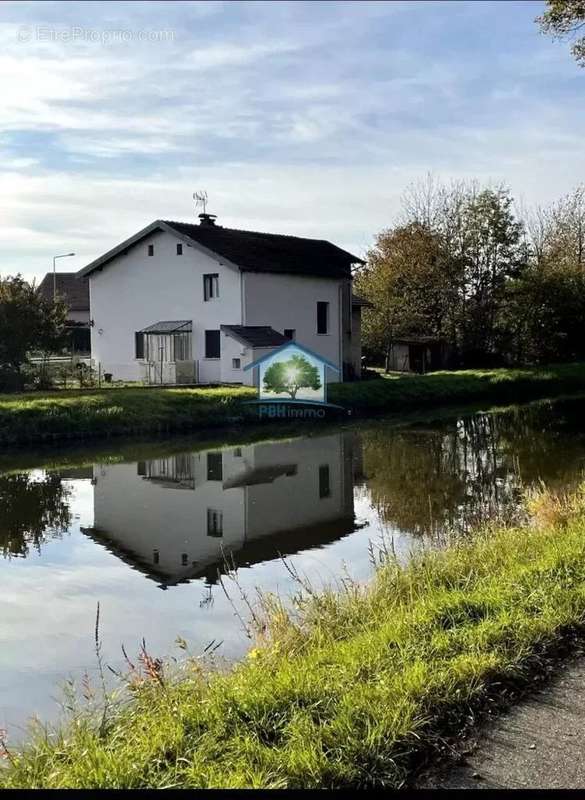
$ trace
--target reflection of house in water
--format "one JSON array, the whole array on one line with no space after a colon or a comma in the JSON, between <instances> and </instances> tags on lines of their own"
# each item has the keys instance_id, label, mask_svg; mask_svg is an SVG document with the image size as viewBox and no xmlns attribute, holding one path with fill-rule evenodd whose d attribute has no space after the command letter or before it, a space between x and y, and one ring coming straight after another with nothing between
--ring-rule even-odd
<instances>
[{"instance_id":1,"label":"reflection of house in water","mask_svg":"<svg viewBox=\"0 0 585 800\"><path fill-rule=\"evenodd\" d=\"M355 457L360 442L352 433L345 433L182 454L131 464L95 465L94 470L94 527L85 532L133 565L165 585L186 579L204 576L212 583L224 568L225 556L231 553L239 565L255 563L333 541L355 530L353 507L353 472L360 459Z\"/></svg>"}]
</instances>

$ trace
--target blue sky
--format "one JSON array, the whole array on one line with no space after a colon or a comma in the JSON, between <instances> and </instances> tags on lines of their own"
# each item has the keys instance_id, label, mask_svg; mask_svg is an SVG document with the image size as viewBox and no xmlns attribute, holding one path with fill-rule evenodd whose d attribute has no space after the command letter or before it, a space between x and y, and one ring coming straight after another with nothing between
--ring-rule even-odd
<instances>
[{"instance_id":1,"label":"blue sky","mask_svg":"<svg viewBox=\"0 0 585 800\"><path fill-rule=\"evenodd\" d=\"M379 230L395 221L405 187L430 171L442 178L473 178L493 182L505 181L524 204L544 203L570 190L585 177L584 71L573 62L567 45L542 36L533 20L544 8L540 1L497 2L293 3L120 3L2 2L0 13L0 272L41 277L50 267L53 254L75 250L77 257L60 261L60 269L77 269L157 217L188 220L194 217L192 191L205 188L222 225L328 238L362 256Z\"/></svg>"}]
</instances>

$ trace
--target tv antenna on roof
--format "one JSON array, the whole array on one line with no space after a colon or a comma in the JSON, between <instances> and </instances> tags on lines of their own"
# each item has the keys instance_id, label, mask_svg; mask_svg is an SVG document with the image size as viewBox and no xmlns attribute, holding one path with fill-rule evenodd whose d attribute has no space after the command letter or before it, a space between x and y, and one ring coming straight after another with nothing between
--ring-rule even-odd
<instances>
[{"instance_id":1,"label":"tv antenna on roof","mask_svg":"<svg viewBox=\"0 0 585 800\"><path fill-rule=\"evenodd\" d=\"M196 208L202 207L203 211L203 214L207 214L206 209L208 201L208 195L206 191L201 191L193 193L193 198L196 202Z\"/></svg>"}]
</instances>

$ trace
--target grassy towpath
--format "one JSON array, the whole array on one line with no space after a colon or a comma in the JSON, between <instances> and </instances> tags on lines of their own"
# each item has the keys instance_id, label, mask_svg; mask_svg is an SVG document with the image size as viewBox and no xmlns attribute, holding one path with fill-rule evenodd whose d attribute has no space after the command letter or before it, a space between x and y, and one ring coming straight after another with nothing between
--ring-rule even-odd
<instances>
[{"instance_id":1,"label":"grassy towpath","mask_svg":"<svg viewBox=\"0 0 585 800\"><path fill-rule=\"evenodd\" d=\"M255 397L255 390L246 387L178 388L123 387L98 390L75 390L0 396L0 444L5 446L126 435L153 435L219 428L235 424L259 424L255 411L243 403ZM354 416L365 417L470 402L512 402L585 390L585 364L568 364L526 369L477 370L434 373L423 376L394 374L360 382L330 385L329 399L345 408Z\"/></svg>"}]
</instances>

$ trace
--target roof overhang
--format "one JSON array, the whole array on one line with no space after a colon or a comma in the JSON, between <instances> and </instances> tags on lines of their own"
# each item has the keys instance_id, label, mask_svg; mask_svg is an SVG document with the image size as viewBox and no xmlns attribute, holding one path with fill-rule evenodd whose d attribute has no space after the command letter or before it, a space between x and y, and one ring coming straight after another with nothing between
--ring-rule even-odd
<instances>
[{"instance_id":1,"label":"roof overhang","mask_svg":"<svg viewBox=\"0 0 585 800\"><path fill-rule=\"evenodd\" d=\"M253 349L263 349L279 347L291 341L270 326L241 326L227 325L221 324L220 330L244 345ZM271 341L267 341L259 342L246 335L246 329L254 329L263 331Z\"/></svg>"},{"instance_id":2,"label":"roof overhang","mask_svg":"<svg viewBox=\"0 0 585 800\"><path fill-rule=\"evenodd\" d=\"M192 332L193 328L191 320L173 320L169 321L160 321L144 328L138 333L149 334L164 334L185 333Z\"/></svg>"}]
</instances>

